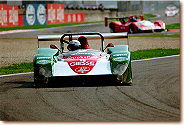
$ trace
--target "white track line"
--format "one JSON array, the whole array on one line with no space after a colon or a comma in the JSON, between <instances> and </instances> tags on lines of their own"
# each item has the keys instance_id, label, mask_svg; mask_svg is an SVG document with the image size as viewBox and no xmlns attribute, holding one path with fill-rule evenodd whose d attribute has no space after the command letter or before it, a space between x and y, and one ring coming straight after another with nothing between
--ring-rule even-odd
<instances>
[{"instance_id":1,"label":"white track line","mask_svg":"<svg viewBox=\"0 0 184 125\"><path fill-rule=\"evenodd\" d=\"M173 56L168 56L162 57L152 58L139 60L134 60L130 62L134 62L147 61L151 60L162 59L166 58L177 57L181 55L171 55ZM12 74L4 75L0 75L0 78L4 77L15 76L20 75L33 74L33 72L28 72L26 73L22 73Z\"/></svg>"},{"instance_id":2,"label":"white track line","mask_svg":"<svg viewBox=\"0 0 184 125\"><path fill-rule=\"evenodd\" d=\"M12 30L8 31L2 31L1 30L0 35L2 34L6 34L19 33L26 32L37 31L35 30Z\"/></svg>"},{"instance_id":3,"label":"white track line","mask_svg":"<svg viewBox=\"0 0 184 125\"><path fill-rule=\"evenodd\" d=\"M173 56L168 56L160 57L152 58L139 60L134 60L130 62L135 62L146 61L158 59L161 59L174 57L181 56L179 55L171 55Z\"/></svg>"},{"instance_id":4,"label":"white track line","mask_svg":"<svg viewBox=\"0 0 184 125\"><path fill-rule=\"evenodd\" d=\"M92 23L90 24L81 24L69 26L64 26L56 27L46 28L40 29L36 29L32 30L34 29L26 30L14 30L6 31L2 31L1 30L0 35L7 34L9 34L12 33L10 34L15 33L19 33L26 32L39 31L53 29L58 29L63 27L67 27L65 28L70 27L72 28L73 27L85 26L89 26L98 24L102 24L100 23Z\"/></svg>"},{"instance_id":5,"label":"white track line","mask_svg":"<svg viewBox=\"0 0 184 125\"><path fill-rule=\"evenodd\" d=\"M3 77L13 76L22 75L28 74L32 74L34 72L29 72L25 73L21 73L13 74L4 75L0 75L0 78Z\"/></svg>"}]
</instances>

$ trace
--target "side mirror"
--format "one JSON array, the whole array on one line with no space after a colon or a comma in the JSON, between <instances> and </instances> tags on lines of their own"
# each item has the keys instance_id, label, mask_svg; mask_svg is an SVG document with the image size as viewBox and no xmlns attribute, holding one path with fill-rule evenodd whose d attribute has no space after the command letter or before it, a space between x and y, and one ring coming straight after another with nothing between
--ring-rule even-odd
<instances>
[{"instance_id":1,"label":"side mirror","mask_svg":"<svg viewBox=\"0 0 184 125\"><path fill-rule=\"evenodd\" d=\"M60 49L56 46L58 45L52 44L50 44L50 48L53 49L58 49L58 50Z\"/></svg>"}]
</instances>

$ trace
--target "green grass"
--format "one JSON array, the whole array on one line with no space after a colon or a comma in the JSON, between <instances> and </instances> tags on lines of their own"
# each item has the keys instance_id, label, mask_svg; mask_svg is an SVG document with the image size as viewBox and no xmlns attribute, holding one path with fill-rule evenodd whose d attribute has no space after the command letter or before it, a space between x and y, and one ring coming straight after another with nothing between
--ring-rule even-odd
<instances>
[{"instance_id":1,"label":"green grass","mask_svg":"<svg viewBox=\"0 0 184 125\"><path fill-rule=\"evenodd\" d=\"M180 29L180 23L176 23L174 24L166 25L166 29Z\"/></svg>"},{"instance_id":2,"label":"green grass","mask_svg":"<svg viewBox=\"0 0 184 125\"><path fill-rule=\"evenodd\" d=\"M132 52L131 51L131 56L132 60L137 60L150 58L157 57L161 57L165 56L176 55L180 54L180 50L178 49L150 49L148 50L139 50ZM0 75L7 74L19 73L28 72L33 72L33 63L21 63L19 64L15 64L11 66L5 67L0 67Z\"/></svg>"},{"instance_id":3,"label":"green grass","mask_svg":"<svg viewBox=\"0 0 184 125\"><path fill-rule=\"evenodd\" d=\"M150 18L156 17L156 15L148 14L144 14L143 16L145 20L146 20Z\"/></svg>"},{"instance_id":4,"label":"green grass","mask_svg":"<svg viewBox=\"0 0 184 125\"><path fill-rule=\"evenodd\" d=\"M10 74L19 73L28 72L32 72L33 70L33 63L21 63L19 64L14 64L10 66L4 67L0 67L0 75L5 74Z\"/></svg>"},{"instance_id":5,"label":"green grass","mask_svg":"<svg viewBox=\"0 0 184 125\"><path fill-rule=\"evenodd\" d=\"M176 38L180 38L180 34L149 34L147 35L129 35L129 37L165 37Z\"/></svg>"},{"instance_id":6,"label":"green grass","mask_svg":"<svg viewBox=\"0 0 184 125\"><path fill-rule=\"evenodd\" d=\"M69 23L57 24L43 25L26 25L22 26L10 27L1 27L0 30L1 31L18 30L27 29L38 29L51 28L55 27L70 26L84 24L99 23L105 22L103 21L95 21L93 22L89 22L75 23Z\"/></svg>"},{"instance_id":7,"label":"green grass","mask_svg":"<svg viewBox=\"0 0 184 125\"><path fill-rule=\"evenodd\" d=\"M176 55L180 54L180 50L178 49L150 49L146 50L139 50L132 52L131 51L131 56L132 60L137 60L150 58L159 57L167 56Z\"/></svg>"}]
</instances>

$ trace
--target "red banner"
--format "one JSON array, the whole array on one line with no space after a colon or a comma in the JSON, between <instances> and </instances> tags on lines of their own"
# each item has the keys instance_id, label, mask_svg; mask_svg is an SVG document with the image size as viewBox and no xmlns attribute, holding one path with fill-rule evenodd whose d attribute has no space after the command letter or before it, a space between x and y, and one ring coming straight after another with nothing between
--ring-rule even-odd
<instances>
[{"instance_id":1,"label":"red banner","mask_svg":"<svg viewBox=\"0 0 184 125\"><path fill-rule=\"evenodd\" d=\"M77 16L76 15L77 19L77 22L84 22L84 13L80 13L76 14Z\"/></svg>"},{"instance_id":2,"label":"red banner","mask_svg":"<svg viewBox=\"0 0 184 125\"><path fill-rule=\"evenodd\" d=\"M65 22L67 23L71 23L84 22L84 14L82 13L74 13L70 14L65 14Z\"/></svg>"},{"instance_id":3,"label":"red banner","mask_svg":"<svg viewBox=\"0 0 184 125\"><path fill-rule=\"evenodd\" d=\"M20 16L19 17L18 10L18 6L8 6L5 4L0 4L0 25L1 27L14 26L18 26L23 25L21 20L20 22L19 19L23 18Z\"/></svg>"},{"instance_id":4,"label":"red banner","mask_svg":"<svg viewBox=\"0 0 184 125\"><path fill-rule=\"evenodd\" d=\"M47 4L47 24L53 24L64 23L64 4Z\"/></svg>"}]
</instances>

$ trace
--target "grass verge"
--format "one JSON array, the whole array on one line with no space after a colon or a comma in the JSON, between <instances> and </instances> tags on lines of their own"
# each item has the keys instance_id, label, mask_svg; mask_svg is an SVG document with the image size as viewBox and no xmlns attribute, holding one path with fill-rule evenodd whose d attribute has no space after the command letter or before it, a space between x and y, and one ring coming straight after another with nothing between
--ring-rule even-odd
<instances>
[{"instance_id":1,"label":"grass verge","mask_svg":"<svg viewBox=\"0 0 184 125\"><path fill-rule=\"evenodd\" d=\"M165 37L176 38L180 38L180 34L149 34L147 35L129 35L129 37Z\"/></svg>"},{"instance_id":2,"label":"grass verge","mask_svg":"<svg viewBox=\"0 0 184 125\"><path fill-rule=\"evenodd\" d=\"M156 17L156 15L148 14L144 14L143 16L146 21L147 19Z\"/></svg>"},{"instance_id":3,"label":"grass verge","mask_svg":"<svg viewBox=\"0 0 184 125\"><path fill-rule=\"evenodd\" d=\"M0 67L0 75L9 74L20 73L29 72L33 72L33 63L21 63L19 64L14 64L10 66L4 67Z\"/></svg>"},{"instance_id":4,"label":"grass verge","mask_svg":"<svg viewBox=\"0 0 184 125\"><path fill-rule=\"evenodd\" d=\"M132 52L131 51L131 56L132 60L137 60L150 58L157 57L161 57L165 56L176 55L180 54L180 50L178 49L150 49L148 50L139 50ZM0 67L0 75L9 74L19 73L28 72L33 72L33 63L21 63L19 64L14 64L11 66L4 67Z\"/></svg>"},{"instance_id":5,"label":"grass verge","mask_svg":"<svg viewBox=\"0 0 184 125\"><path fill-rule=\"evenodd\" d=\"M180 54L180 50L178 49L148 49L146 50L139 50L132 52L131 51L131 56L132 60L149 59L148 58L160 57L167 56L176 55Z\"/></svg>"},{"instance_id":6,"label":"grass verge","mask_svg":"<svg viewBox=\"0 0 184 125\"><path fill-rule=\"evenodd\" d=\"M169 30L174 29L180 29L180 23L176 23L174 24L166 25L166 29L171 29Z\"/></svg>"}]
</instances>

